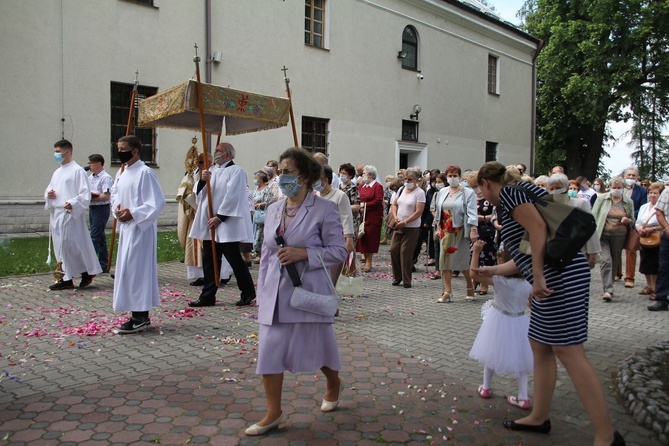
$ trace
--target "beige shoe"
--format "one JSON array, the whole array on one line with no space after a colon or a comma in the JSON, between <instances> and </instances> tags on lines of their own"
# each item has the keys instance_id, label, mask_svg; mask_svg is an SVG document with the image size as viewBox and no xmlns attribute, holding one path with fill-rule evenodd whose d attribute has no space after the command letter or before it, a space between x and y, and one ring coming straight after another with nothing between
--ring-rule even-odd
<instances>
[{"instance_id":1,"label":"beige shoe","mask_svg":"<svg viewBox=\"0 0 669 446\"><path fill-rule=\"evenodd\" d=\"M273 422L265 426L259 426L258 424L254 424L245 430L245 434L249 436L256 436L261 435L273 429L278 427L283 420L283 413L281 413L279 417Z\"/></svg>"}]
</instances>

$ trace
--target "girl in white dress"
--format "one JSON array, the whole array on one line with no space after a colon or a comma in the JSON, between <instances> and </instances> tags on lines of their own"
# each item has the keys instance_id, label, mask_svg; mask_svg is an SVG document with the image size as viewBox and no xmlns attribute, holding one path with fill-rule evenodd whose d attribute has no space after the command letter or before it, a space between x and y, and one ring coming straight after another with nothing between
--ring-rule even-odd
<instances>
[{"instance_id":1,"label":"girl in white dress","mask_svg":"<svg viewBox=\"0 0 669 446\"><path fill-rule=\"evenodd\" d=\"M483 321L469 355L484 365L483 384L477 389L482 398L491 398L491 385L493 374L516 374L518 382L518 396L507 395L507 402L526 410L532 408L528 395L528 374L533 368L533 356L528 338L529 320L524 311L532 291L532 286L520 274L505 276L496 275L490 276L482 273L483 267L479 270L479 255L485 245L483 241L479 240L474 243L471 264L472 280L494 287L494 299L485 303L482 310ZM502 245L497 254L499 264L510 261L508 252Z\"/></svg>"}]
</instances>

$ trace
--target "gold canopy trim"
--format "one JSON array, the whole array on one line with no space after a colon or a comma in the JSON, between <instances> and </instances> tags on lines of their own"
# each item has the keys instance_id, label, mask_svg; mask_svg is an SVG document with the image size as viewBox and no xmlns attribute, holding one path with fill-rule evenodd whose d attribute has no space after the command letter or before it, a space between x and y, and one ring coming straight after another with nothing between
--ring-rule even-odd
<instances>
[{"instance_id":1,"label":"gold canopy trim","mask_svg":"<svg viewBox=\"0 0 669 446\"><path fill-rule=\"evenodd\" d=\"M211 134L220 134L225 129L225 135L234 135L282 127L287 125L289 114L289 99L274 97L207 84L201 84L205 121L205 132ZM200 131L200 120L197 96L197 81L189 80L163 92L139 101L138 122L139 127L162 127Z\"/></svg>"}]
</instances>

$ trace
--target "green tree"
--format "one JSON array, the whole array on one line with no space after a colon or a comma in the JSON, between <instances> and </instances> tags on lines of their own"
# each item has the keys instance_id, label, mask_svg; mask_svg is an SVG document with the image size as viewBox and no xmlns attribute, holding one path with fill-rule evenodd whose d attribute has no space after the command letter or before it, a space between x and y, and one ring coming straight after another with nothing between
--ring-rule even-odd
<instances>
[{"instance_id":1,"label":"green tree","mask_svg":"<svg viewBox=\"0 0 669 446\"><path fill-rule=\"evenodd\" d=\"M537 60L537 170L544 171L557 164L563 165L570 177L582 175L593 179L600 170L605 144L610 138L607 122L634 118L623 111L640 102L650 83L654 84L655 94L666 101L669 84L667 80L667 45L669 33L669 2L648 0L528 0L521 11L525 31L545 41L545 46Z\"/></svg>"}]
</instances>

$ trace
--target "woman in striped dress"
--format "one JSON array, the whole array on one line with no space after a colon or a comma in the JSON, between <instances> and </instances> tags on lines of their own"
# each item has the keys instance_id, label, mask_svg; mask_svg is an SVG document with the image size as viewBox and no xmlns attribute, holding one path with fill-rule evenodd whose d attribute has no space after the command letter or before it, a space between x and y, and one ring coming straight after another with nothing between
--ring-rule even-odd
<instances>
[{"instance_id":1,"label":"woman in striped dress","mask_svg":"<svg viewBox=\"0 0 669 446\"><path fill-rule=\"evenodd\" d=\"M489 275L509 275L518 270L533 286L529 334L530 342L534 357L534 406L532 412L527 416L515 421L505 421L504 425L509 429L548 433L550 429L550 408L557 377L556 356L567 370L591 420L595 431L594 445L624 445L624 439L613 428L600 379L585 354L583 343L587 340L590 269L584 256L580 251L563 271L557 271L545 265L543 261L546 246L547 228L532 199L522 191L508 186L513 183L528 189L538 196L546 195L546 191L528 183L518 183L521 176L515 167L506 168L498 162L488 162L481 167L478 174L478 183L484 197L499 209L501 220L501 240L511 253L513 260L501 265L481 267L477 272ZM529 230L531 250L537 255L529 256L519 252L519 244L524 231Z\"/></svg>"}]
</instances>

